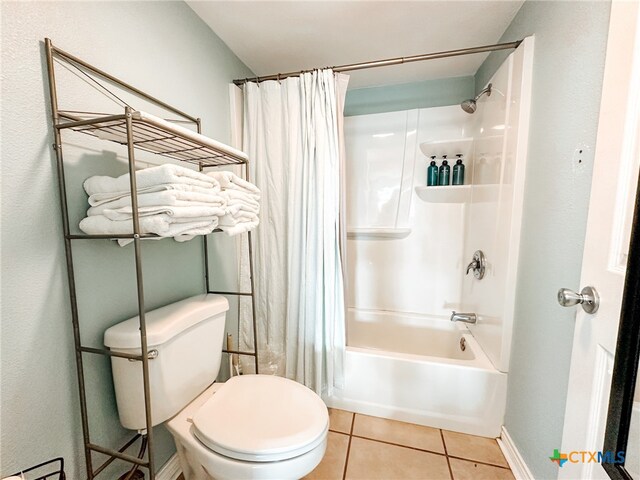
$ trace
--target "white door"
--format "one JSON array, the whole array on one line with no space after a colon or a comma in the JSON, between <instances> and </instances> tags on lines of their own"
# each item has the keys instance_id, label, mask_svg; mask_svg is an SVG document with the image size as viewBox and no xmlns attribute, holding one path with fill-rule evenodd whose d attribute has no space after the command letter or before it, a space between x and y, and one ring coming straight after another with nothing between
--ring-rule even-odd
<instances>
[{"instance_id":1,"label":"white door","mask_svg":"<svg viewBox=\"0 0 640 480\"><path fill-rule=\"evenodd\" d=\"M584 480L609 478L603 468L587 454L570 454L574 452L602 451L612 370L614 359L633 209L638 176L640 133L640 26L638 2L613 2L612 6L592 186L580 288L591 285L600 295L600 309L594 314L588 314L579 305L571 307L577 310L563 439L559 453L568 456L559 469L558 479ZM562 285L574 289L579 286Z\"/></svg>"}]
</instances>

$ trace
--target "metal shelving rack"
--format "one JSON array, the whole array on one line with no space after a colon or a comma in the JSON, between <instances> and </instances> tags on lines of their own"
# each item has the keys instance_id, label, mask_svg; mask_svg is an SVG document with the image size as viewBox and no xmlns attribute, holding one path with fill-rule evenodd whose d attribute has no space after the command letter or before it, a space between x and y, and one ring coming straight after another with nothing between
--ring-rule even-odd
<instances>
[{"instance_id":1,"label":"metal shelving rack","mask_svg":"<svg viewBox=\"0 0 640 480\"><path fill-rule=\"evenodd\" d=\"M56 158L69 289L82 422L87 478L92 480L116 459L147 468L150 480L155 480L154 447L150 400L149 356L113 352L104 348L95 348L83 345L81 341L73 258L73 241L97 239L133 239L134 247L141 352L148 352L146 330L144 289L142 267L142 239L156 236L140 233L135 168L135 151L139 149L166 157L197 165L200 171L210 167L229 165L242 165L245 180L249 178L248 160L244 154L200 135L201 121L68 53L53 46L51 40L47 38L45 44L47 66ZM70 129L127 146L127 150L133 218L131 234L117 235L83 235L71 233L66 192L63 151L62 131ZM142 362L147 433L137 434L118 450L92 443L90 436L83 359L84 354L93 354L119 357ZM146 118L128 105L123 113L114 115L60 110L58 103L55 65L56 61L83 73L107 92L107 88L97 81L97 77L180 117L196 126L198 134L162 121ZM256 315L254 292L253 257L251 232L247 232L248 242L250 292L212 291L210 284L208 244L207 236L203 236L205 282L205 292L231 296L250 296L252 301L254 351L245 351L222 349L224 353L254 356L256 374L258 370ZM144 459L144 447L138 457L123 453L140 438L147 444L147 460ZM105 454L109 458L94 470L91 452Z\"/></svg>"}]
</instances>

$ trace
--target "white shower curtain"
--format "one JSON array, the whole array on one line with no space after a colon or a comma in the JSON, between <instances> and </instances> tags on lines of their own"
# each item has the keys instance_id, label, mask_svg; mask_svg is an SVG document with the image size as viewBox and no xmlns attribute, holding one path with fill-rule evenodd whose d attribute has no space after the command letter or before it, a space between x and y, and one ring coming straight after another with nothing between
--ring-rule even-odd
<instances>
[{"instance_id":1,"label":"white shower curtain","mask_svg":"<svg viewBox=\"0 0 640 480\"><path fill-rule=\"evenodd\" d=\"M328 69L308 73L278 81L245 84L244 93L244 150L249 155L252 178L262 191L261 223L254 236L255 280L259 340L260 372L283 375L302 383L321 394L330 394L333 387L342 385L342 366L345 344L345 315L343 269L341 251L343 228L341 180L343 175L342 107L349 77ZM250 317L244 314L241 319L244 346L250 347Z\"/></svg>"}]
</instances>

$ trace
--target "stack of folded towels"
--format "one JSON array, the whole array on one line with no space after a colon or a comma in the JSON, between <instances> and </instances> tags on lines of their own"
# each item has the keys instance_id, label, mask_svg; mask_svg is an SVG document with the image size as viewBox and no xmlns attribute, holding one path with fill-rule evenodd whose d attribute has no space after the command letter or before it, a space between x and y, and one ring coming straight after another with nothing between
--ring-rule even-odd
<instances>
[{"instance_id":1,"label":"stack of folded towels","mask_svg":"<svg viewBox=\"0 0 640 480\"><path fill-rule=\"evenodd\" d=\"M218 172L208 175L173 164L161 165L136 172L139 224L141 233L155 234L161 237L173 237L178 241L190 240L193 236L209 234L219 227L230 235L248 231L258 226L259 189L229 172ZM133 232L132 219L133 215L128 174L118 177L96 176L88 178L84 183L85 190L89 196L90 207L85 218L80 223L80 229L87 234L129 234ZM130 239L118 240L121 245L131 243ZM217 177L223 179L223 187ZM247 215L249 210L253 215Z\"/></svg>"},{"instance_id":2,"label":"stack of folded towels","mask_svg":"<svg viewBox=\"0 0 640 480\"><path fill-rule=\"evenodd\" d=\"M260 221L258 217L259 211L260 191L256 186L249 182L240 178L231 172L226 171L210 172L208 176L216 180L219 184L221 188L221 195L224 199L226 212L219 220L219 228L230 235L234 235L246 232L256 227Z\"/></svg>"}]
</instances>

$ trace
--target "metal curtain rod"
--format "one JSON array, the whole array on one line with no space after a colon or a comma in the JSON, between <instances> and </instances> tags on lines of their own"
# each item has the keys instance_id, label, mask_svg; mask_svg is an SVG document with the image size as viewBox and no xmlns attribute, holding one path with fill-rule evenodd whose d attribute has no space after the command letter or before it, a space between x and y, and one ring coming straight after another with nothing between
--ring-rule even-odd
<instances>
[{"instance_id":1,"label":"metal curtain rod","mask_svg":"<svg viewBox=\"0 0 640 480\"><path fill-rule=\"evenodd\" d=\"M395 65L420 61L458 56L516 48L521 44L522 40L518 41L454 50L424 54L405 57L400 57L382 60L343 65L331 67L334 72L344 72L372 68ZM249 82L260 82L268 80L280 80L289 77L297 76L314 70L305 70L251 78L237 79L232 82L239 86Z\"/></svg>"}]
</instances>

